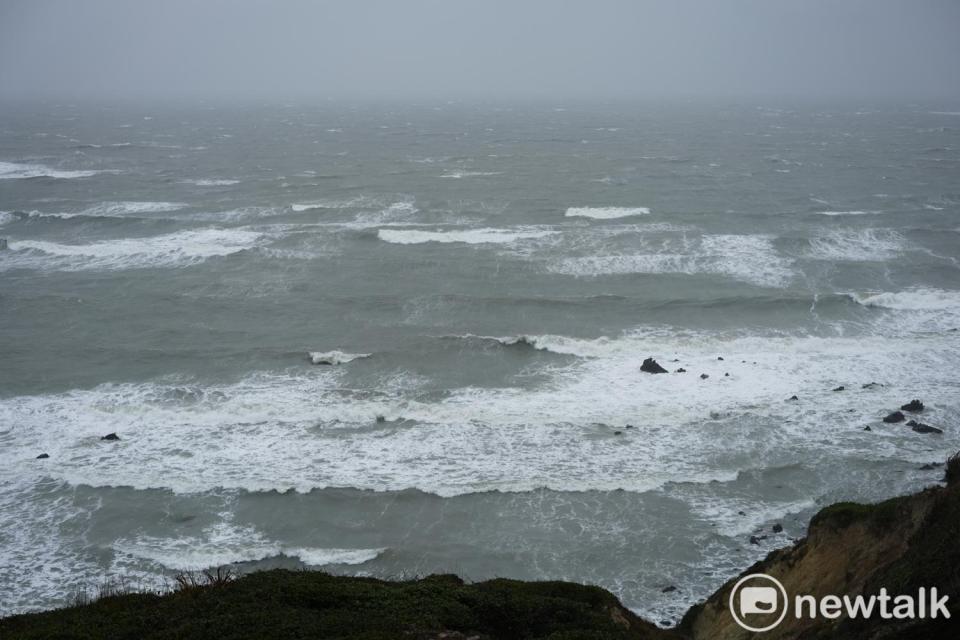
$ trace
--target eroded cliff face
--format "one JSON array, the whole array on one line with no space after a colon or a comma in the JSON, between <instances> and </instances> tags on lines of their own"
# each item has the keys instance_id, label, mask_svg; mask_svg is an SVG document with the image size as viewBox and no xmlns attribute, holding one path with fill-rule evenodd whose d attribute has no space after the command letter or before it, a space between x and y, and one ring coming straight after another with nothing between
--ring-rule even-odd
<instances>
[{"instance_id":1,"label":"eroded cliff face","mask_svg":"<svg viewBox=\"0 0 960 640\"><path fill-rule=\"evenodd\" d=\"M778 550L728 582L705 602L692 608L685 616L677 631L696 640L728 640L752 638L787 639L805 639L960 638L960 478L960 460L953 458L948 465L948 486L928 489L914 495L897 498L875 505L841 503L825 508L811 522L807 536L792 547ZM834 621L821 616L796 618L793 605L794 595L807 594L820 598L827 595L850 596L878 594L883 587L890 595L917 594L920 587L937 587L940 594L951 596L948 605L952 619L922 620L884 620L875 612L870 618L849 619L845 614ZM755 573L763 573L779 580L786 590L791 607L781 623L771 630L758 634L744 629L735 622L728 605L731 591L740 578ZM775 615L764 622L774 622Z\"/></svg>"}]
</instances>

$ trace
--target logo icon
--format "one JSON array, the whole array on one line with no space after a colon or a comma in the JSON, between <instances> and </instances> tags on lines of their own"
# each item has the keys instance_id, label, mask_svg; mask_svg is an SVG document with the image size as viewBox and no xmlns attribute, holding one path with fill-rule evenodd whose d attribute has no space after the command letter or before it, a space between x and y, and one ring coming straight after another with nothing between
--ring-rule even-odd
<instances>
[{"instance_id":1,"label":"logo icon","mask_svg":"<svg viewBox=\"0 0 960 640\"><path fill-rule=\"evenodd\" d=\"M783 621L788 611L788 597L785 589L779 581L765 574L757 573L745 576L736 583L730 593L729 600L729 610L738 625L751 632L764 632L773 629ZM777 616L773 622L769 622L773 616Z\"/></svg>"}]
</instances>

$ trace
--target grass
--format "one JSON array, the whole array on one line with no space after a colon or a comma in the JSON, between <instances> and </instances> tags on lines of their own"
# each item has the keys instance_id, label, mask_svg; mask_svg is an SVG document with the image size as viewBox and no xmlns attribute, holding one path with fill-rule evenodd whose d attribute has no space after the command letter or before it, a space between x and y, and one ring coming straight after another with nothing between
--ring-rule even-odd
<instances>
[{"instance_id":1,"label":"grass","mask_svg":"<svg viewBox=\"0 0 960 640\"><path fill-rule=\"evenodd\" d=\"M141 638L344 638L369 640L447 638L541 638L545 640L668 638L672 635L634 616L610 593L598 587L559 582L525 582L501 579L467 585L455 576L444 575L400 582L388 582L370 578L332 576L321 572L272 570L242 576L195 575L178 582L178 589L170 594L110 593L90 604L0 620L0 638L128 639Z\"/></svg>"},{"instance_id":2,"label":"grass","mask_svg":"<svg viewBox=\"0 0 960 640\"><path fill-rule=\"evenodd\" d=\"M896 523L903 515L909 504L910 496L893 498L876 504L865 504L850 502L841 502L830 505L824 508L811 519L810 526L811 530L818 527L828 527L835 530L847 528L855 523L861 522L871 527L886 528Z\"/></svg>"}]
</instances>

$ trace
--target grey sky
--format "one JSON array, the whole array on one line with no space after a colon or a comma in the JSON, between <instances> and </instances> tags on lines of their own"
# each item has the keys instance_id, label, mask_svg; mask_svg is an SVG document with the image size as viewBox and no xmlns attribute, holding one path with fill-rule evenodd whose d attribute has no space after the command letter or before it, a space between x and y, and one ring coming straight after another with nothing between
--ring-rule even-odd
<instances>
[{"instance_id":1,"label":"grey sky","mask_svg":"<svg viewBox=\"0 0 960 640\"><path fill-rule=\"evenodd\" d=\"M339 1L179 0L147 1L129 0L0 0L0 97L251 98L282 100L333 97L392 99L421 98L615 98L707 95L730 97L764 95L924 98L960 98L960 1L956 0L525 0L343 0Z\"/></svg>"}]
</instances>

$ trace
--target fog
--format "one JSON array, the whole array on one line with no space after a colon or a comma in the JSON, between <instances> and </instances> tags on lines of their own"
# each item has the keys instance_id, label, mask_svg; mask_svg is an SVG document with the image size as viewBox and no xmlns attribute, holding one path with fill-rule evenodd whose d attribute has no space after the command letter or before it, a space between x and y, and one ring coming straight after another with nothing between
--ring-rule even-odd
<instances>
[{"instance_id":1,"label":"fog","mask_svg":"<svg viewBox=\"0 0 960 640\"><path fill-rule=\"evenodd\" d=\"M765 96L939 99L960 97L960 2L953 0L637 0L545 1L366 0L269 2L256 0L160 1L4 0L0 7L0 98L153 99L464 99L573 99L596 100L674 96Z\"/></svg>"}]
</instances>

